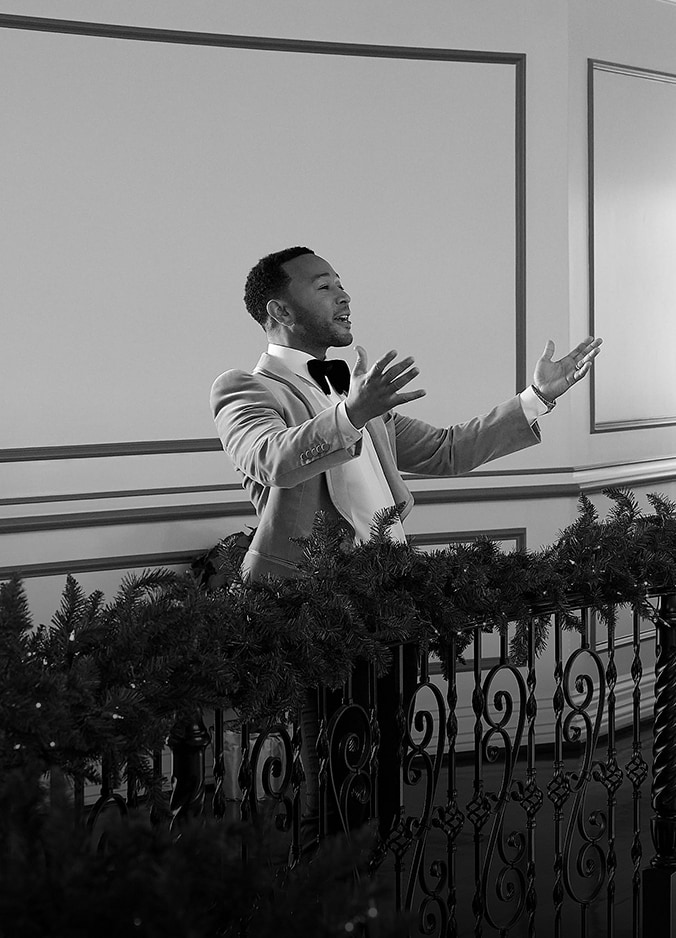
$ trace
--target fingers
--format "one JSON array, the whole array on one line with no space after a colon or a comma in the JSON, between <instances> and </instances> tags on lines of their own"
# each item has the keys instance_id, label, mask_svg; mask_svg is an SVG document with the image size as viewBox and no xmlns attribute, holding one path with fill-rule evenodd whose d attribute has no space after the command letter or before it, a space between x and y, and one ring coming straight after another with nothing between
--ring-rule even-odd
<instances>
[{"instance_id":1,"label":"fingers","mask_svg":"<svg viewBox=\"0 0 676 938\"><path fill-rule=\"evenodd\" d=\"M357 354L357 359L352 369L352 376L365 374L368 366L368 358L366 350L361 346L358 345L354 347Z\"/></svg>"},{"instance_id":2,"label":"fingers","mask_svg":"<svg viewBox=\"0 0 676 938\"><path fill-rule=\"evenodd\" d=\"M391 408L420 398L426 395L426 391L422 389L401 393L403 389L419 375L419 369L414 366L414 359L411 355L397 360L398 351L392 349L382 356L366 371L367 361L365 350L361 347L355 347L358 357L352 372L358 379L354 387L355 393L366 395L371 407L376 406L372 413L382 413Z\"/></svg>"},{"instance_id":3,"label":"fingers","mask_svg":"<svg viewBox=\"0 0 676 938\"><path fill-rule=\"evenodd\" d=\"M374 374L378 374L382 373L389 363L395 359L398 354L396 350L391 350L374 363L371 370Z\"/></svg>"},{"instance_id":4,"label":"fingers","mask_svg":"<svg viewBox=\"0 0 676 938\"><path fill-rule=\"evenodd\" d=\"M541 358L548 361L552 359L555 349L555 345L553 341L549 339L546 344Z\"/></svg>"},{"instance_id":5,"label":"fingers","mask_svg":"<svg viewBox=\"0 0 676 938\"><path fill-rule=\"evenodd\" d=\"M423 388L415 391L401 393L396 395L393 406L395 406L416 400L426 396L427 392Z\"/></svg>"},{"instance_id":6,"label":"fingers","mask_svg":"<svg viewBox=\"0 0 676 938\"><path fill-rule=\"evenodd\" d=\"M388 391L393 395L392 406L409 402L420 398L426 395L426 391L422 389L400 393L398 392L417 377L420 372L417 367L413 367L414 359L409 356L392 365L381 375L382 379L387 385Z\"/></svg>"},{"instance_id":7,"label":"fingers","mask_svg":"<svg viewBox=\"0 0 676 938\"><path fill-rule=\"evenodd\" d=\"M594 357L599 353L601 344L604 341L600 338L596 338L588 336L569 353L569 356L574 358L578 362L582 360L587 360L588 356Z\"/></svg>"},{"instance_id":8,"label":"fingers","mask_svg":"<svg viewBox=\"0 0 676 938\"><path fill-rule=\"evenodd\" d=\"M370 372L371 380L383 385L391 393L396 392L408 384L418 376L420 370L416 367L411 367L414 363L414 358L409 356L399 361L395 361L397 354L396 350L391 350L374 364Z\"/></svg>"},{"instance_id":9,"label":"fingers","mask_svg":"<svg viewBox=\"0 0 676 938\"><path fill-rule=\"evenodd\" d=\"M574 372L571 377L571 383L582 379L589 371L595 358L600 352L601 339L594 339L587 337L591 341L586 340L578 346L569 354L574 363Z\"/></svg>"},{"instance_id":10,"label":"fingers","mask_svg":"<svg viewBox=\"0 0 676 938\"><path fill-rule=\"evenodd\" d=\"M412 357L408 357L399 362L395 363L382 374L383 380L387 381L393 390L398 390L403 387L416 377L419 373L418 367L411 367L415 361Z\"/></svg>"}]
</instances>

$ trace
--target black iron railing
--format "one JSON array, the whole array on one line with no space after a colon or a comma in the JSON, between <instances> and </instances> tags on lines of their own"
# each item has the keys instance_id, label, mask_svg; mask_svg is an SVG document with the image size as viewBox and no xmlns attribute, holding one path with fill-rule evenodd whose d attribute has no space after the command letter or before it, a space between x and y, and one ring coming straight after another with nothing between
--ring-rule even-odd
<instances>
[{"instance_id":1,"label":"black iron railing","mask_svg":"<svg viewBox=\"0 0 676 938\"><path fill-rule=\"evenodd\" d=\"M325 837L371 824L374 839L369 872L389 886L392 906L410 913L411 935L516 935L668 938L676 932L674 882L676 871L676 594L658 596L655 677L652 681L653 640L646 641L646 625L636 613L621 643L611 622L601 644L590 609L580 608L580 633L564 632L561 617L553 614L547 653L536 659L534 633L531 629L525 665L510 662L508 636L500 638L499 651L488 660L484 653L485 633L477 628L467 662L460 661L451 638L445 661L431 660L425 647L396 646L390 676L378 679L371 664L360 667L338 693L323 688L309 696L301 715L267 726L231 725L218 710L208 731L201 715L175 728L168 741L173 755L171 811L173 826L204 811L218 818L271 821L276 832L279 862L294 865L312 856ZM92 817L115 797L108 779ZM213 788L207 786L207 753L211 749ZM654 718L646 717L646 700L654 693ZM621 713L617 697L619 677L624 687Z\"/></svg>"}]
</instances>

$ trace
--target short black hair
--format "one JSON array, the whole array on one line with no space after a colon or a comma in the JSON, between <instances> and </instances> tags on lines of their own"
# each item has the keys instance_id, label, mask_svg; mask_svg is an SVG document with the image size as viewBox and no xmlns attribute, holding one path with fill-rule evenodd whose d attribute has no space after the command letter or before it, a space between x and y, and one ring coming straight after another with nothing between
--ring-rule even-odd
<instances>
[{"instance_id":1,"label":"short black hair","mask_svg":"<svg viewBox=\"0 0 676 938\"><path fill-rule=\"evenodd\" d=\"M245 286L244 302L248 312L264 329L268 319L267 306L268 302L282 291L291 279L283 268L283 264L299 256L306 254L315 254L312 250L306 247L296 246L273 253L261 258L248 274Z\"/></svg>"}]
</instances>

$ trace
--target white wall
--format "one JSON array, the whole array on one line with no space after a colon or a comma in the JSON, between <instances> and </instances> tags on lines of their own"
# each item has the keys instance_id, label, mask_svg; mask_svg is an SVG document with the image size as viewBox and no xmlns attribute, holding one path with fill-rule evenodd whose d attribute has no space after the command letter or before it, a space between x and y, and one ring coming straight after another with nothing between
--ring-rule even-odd
<instances>
[{"instance_id":1,"label":"white wall","mask_svg":"<svg viewBox=\"0 0 676 938\"><path fill-rule=\"evenodd\" d=\"M463 168L463 154L485 152L485 124L440 93L451 65L409 63L420 97L393 106L386 89L408 73L392 62L376 109L389 109L383 131L391 146L402 141L410 164L415 145L414 115L435 146L412 175L418 189L395 210L379 198L359 145L373 129L374 100L359 93L374 64L360 59L334 58L332 81L303 62L297 76L307 83L307 97L286 115L304 133L303 115L326 106L328 124L320 139L330 139L334 111L355 111L348 142L342 126L335 126L337 146L347 163L328 161L326 175L336 214L317 219L310 211L294 227L283 213L268 212L258 231L251 218L265 160L243 170L218 122L226 59L240 76L249 68L242 95L261 77L254 64L264 54L1 30L3 75L14 109L12 133L34 140L36 112L44 114L43 152L22 154L15 135L15 157L3 193L15 224L4 229L4 253L13 259L6 279L23 308L2 312L15 343L9 347L2 447L24 451L0 466L0 569L24 568L36 618L44 621L55 608L66 568L111 593L123 569L162 563L178 565L225 534L254 523L225 455L191 443L213 433L207 405L209 383L222 368L251 362L264 337L238 304L245 271L263 252L305 239L334 260L353 295L360 341L417 343L430 396L411 411L444 420L446 381L454 404L448 420L460 419L513 392L514 334L504 326L512 316L511 263L505 266L497 229L458 230L430 197L436 178L480 217L510 225L511 167L491 203L481 203L481 175L491 162ZM527 63L526 344L530 367L550 336L562 354L588 332L587 221L587 57L676 72L676 7L656 0L491 0L343 2L147 2L60 0L59 18L249 36L525 54ZM434 493L410 517L410 533L526 529L529 548L550 542L575 515L576 492L617 483L674 494L674 426L590 435L589 383L562 399L553 415L543 420L543 445L490 466L469 480L411 481L414 492ZM506 118L499 147L510 132L513 68L453 64L455 88ZM121 239L107 240L106 216L123 226L125 201L86 171L90 155L110 155L110 179L124 178L138 213L114 272L107 266ZM292 53L274 53L286 63L274 76L263 122L239 115L261 147L276 145L263 131L284 104L275 96L279 82L289 81ZM48 0L4 1L2 13L49 17L57 11ZM172 78L171 62L195 62L203 77L204 95ZM422 331L416 303L427 313L437 294L444 305L444 331ZM76 232L88 263L69 269L64 263L63 231ZM41 447L73 444L98 447L90 458L47 458ZM219 180L225 165L238 170L236 211L229 214ZM78 106L65 123L49 120L49 103L77 96ZM113 455L104 446L149 440L148 452ZM388 187L401 189L401 167L382 153L383 173L395 173ZM91 315L87 299L104 284L108 303ZM474 265L448 276L467 246ZM184 452L161 452L165 440L185 440ZM479 315L464 316L476 297L473 286L482 291ZM452 340L456 348L451 376L443 353ZM60 317L29 316L57 303ZM392 132L398 108L407 117L400 134ZM89 358L91 337L96 337L101 357ZM117 65L121 85L105 82ZM181 167L181 185L165 174ZM477 134L468 151L454 146ZM447 108L444 123L434 123L441 106ZM91 208L94 194L107 210ZM490 244L488 264L478 252ZM295 151L284 138L285 159ZM452 187L464 171L467 185ZM429 274L442 267L442 283ZM495 83L496 68L508 77Z\"/></svg>"}]
</instances>

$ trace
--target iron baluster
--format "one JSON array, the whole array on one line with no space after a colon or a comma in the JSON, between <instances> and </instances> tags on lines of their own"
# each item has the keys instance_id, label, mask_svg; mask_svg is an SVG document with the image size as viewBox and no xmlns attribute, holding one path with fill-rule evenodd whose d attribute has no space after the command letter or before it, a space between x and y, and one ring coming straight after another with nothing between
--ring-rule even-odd
<instances>
[{"instance_id":1,"label":"iron baluster","mask_svg":"<svg viewBox=\"0 0 676 938\"><path fill-rule=\"evenodd\" d=\"M291 784L292 790L292 816L291 843L289 861L291 867L295 866L301 855L301 841L302 787L306 780L302 759L302 741L301 718L300 713L296 713L292 727L292 738L291 742L292 758Z\"/></svg>"},{"instance_id":2,"label":"iron baluster","mask_svg":"<svg viewBox=\"0 0 676 938\"><path fill-rule=\"evenodd\" d=\"M584 736L582 765L579 773L568 773L573 795L573 805L567 827L563 853L563 880L567 893L580 907L580 925L582 938L586 937L589 906L601 890L605 877L606 856L600 846L600 841L606 830L606 818L602 812L592 811L589 817L585 816L587 791L592 777L591 768L603 717L605 697L604 668L599 656L589 647L589 627L588 609L582 609L582 633L581 646L569 658L564 671L563 691L566 702L571 709L563 723L564 741L577 743ZM596 670L597 686L589 673L578 673L575 678L575 691L582 697L578 702L574 701L570 685L575 666L587 657ZM589 886L586 893L579 892L571 874L573 865L576 871L579 884ZM577 835L581 843L573 860L574 841ZM593 712L592 706L595 696L597 709ZM577 720L582 722L583 732ZM598 829L593 833L589 827Z\"/></svg>"},{"instance_id":3,"label":"iron baluster","mask_svg":"<svg viewBox=\"0 0 676 938\"><path fill-rule=\"evenodd\" d=\"M495 802L495 814L491 827L487 850L483 861L481 890L484 904L483 914L489 925L503 935L517 922L523 913L526 897L526 885L523 873L519 866L525 855L526 843L522 832L512 830L505 836L507 806L512 797L512 785L522 739L526 715L526 685L522 675L515 667L501 663L490 669L485 679L483 689L484 710L483 715L488 728L482 740L483 757L486 763L495 763L502 752L504 762L500 787L497 794L491 792L488 797ZM504 689L498 689L492 697L494 709L502 714L498 719L491 712L490 706L492 686L496 678L510 674L516 685L516 708L514 695ZM489 896L489 883L493 867L500 864L495 880L497 901L504 904L493 911ZM506 920L498 921L497 911L506 912ZM512 716L516 716L516 726L512 727ZM501 747L496 746L494 740L500 740Z\"/></svg>"},{"instance_id":4,"label":"iron baluster","mask_svg":"<svg viewBox=\"0 0 676 938\"><path fill-rule=\"evenodd\" d=\"M536 817L542 806L544 797L542 790L538 787L535 760L536 717L538 709L536 696L537 680L535 665L535 631L531 620L528 627L528 652L526 685L528 692L526 704L527 734L527 753L526 784L519 789L517 798L520 802L526 814L527 833L526 884L526 897L525 906L528 919L528 937L535 938L535 916L537 908L536 875Z\"/></svg>"},{"instance_id":5,"label":"iron baluster","mask_svg":"<svg viewBox=\"0 0 676 938\"><path fill-rule=\"evenodd\" d=\"M327 728L327 741L328 757L326 769L332 804L337 812L339 825L346 834L366 821L368 813L367 809L372 797L370 771L372 751L370 731L371 723L367 710L354 700L352 679L348 678L343 690L342 704L330 718Z\"/></svg>"},{"instance_id":6,"label":"iron baluster","mask_svg":"<svg viewBox=\"0 0 676 938\"><path fill-rule=\"evenodd\" d=\"M623 780L623 774L618 764L615 733L616 701L615 688L617 681L617 671L615 663L615 637L616 609L612 606L606 613L606 623L608 642L608 659L605 671L605 677L607 692L607 743L606 762L597 764L593 774L595 779L603 784L607 793L607 833L608 837L606 859L607 882L606 887L606 913L608 934L614 934L615 890L615 880L617 868L617 859L615 845L616 793Z\"/></svg>"},{"instance_id":7,"label":"iron baluster","mask_svg":"<svg viewBox=\"0 0 676 938\"><path fill-rule=\"evenodd\" d=\"M319 843L325 838L329 830L328 825L328 777L330 753L327 726L327 691L323 687L317 689L318 718L318 731L315 745L318 762L318 769L317 780L319 796L319 813L317 835Z\"/></svg>"},{"instance_id":8,"label":"iron baluster","mask_svg":"<svg viewBox=\"0 0 676 938\"><path fill-rule=\"evenodd\" d=\"M73 804L75 816L78 820L82 819L84 814L85 794L85 783L83 775L78 773L74 778L73 783Z\"/></svg>"},{"instance_id":9,"label":"iron baluster","mask_svg":"<svg viewBox=\"0 0 676 938\"><path fill-rule=\"evenodd\" d=\"M654 814L651 820L651 832L655 853L649 868L643 873L643 921L644 935L654 938L670 938L676 929L676 667L676 593L660 597L657 622L657 654L655 666L655 695L653 737L652 804Z\"/></svg>"},{"instance_id":10,"label":"iron baluster","mask_svg":"<svg viewBox=\"0 0 676 938\"><path fill-rule=\"evenodd\" d=\"M115 809L119 819L125 819L128 814L128 807L124 798L114 790L119 783L118 773L113 760L106 755L102 760L100 794L88 815L86 827L90 835L94 834L98 822L102 821L102 829L96 840L92 835L92 841L96 846L97 850L103 851L106 845L107 837L104 814L111 807Z\"/></svg>"},{"instance_id":11,"label":"iron baluster","mask_svg":"<svg viewBox=\"0 0 676 938\"><path fill-rule=\"evenodd\" d=\"M165 803L163 799L163 784L164 780L163 771L163 754L161 750L157 750L152 753L152 772L153 784L156 796L151 799L150 814L151 823L156 826L166 820L166 810Z\"/></svg>"},{"instance_id":12,"label":"iron baluster","mask_svg":"<svg viewBox=\"0 0 676 938\"><path fill-rule=\"evenodd\" d=\"M248 722L242 722L240 729L240 763L237 776L237 781L240 792L240 813L242 822L251 820L251 805L249 796L253 782L253 777L250 754L251 736Z\"/></svg>"},{"instance_id":13,"label":"iron baluster","mask_svg":"<svg viewBox=\"0 0 676 938\"><path fill-rule=\"evenodd\" d=\"M214 817L220 819L224 817L226 812L227 801L224 788L225 778L224 741L224 717L222 708L215 708L214 713L214 722L212 742L214 789L212 800L212 809Z\"/></svg>"},{"instance_id":14,"label":"iron baluster","mask_svg":"<svg viewBox=\"0 0 676 938\"><path fill-rule=\"evenodd\" d=\"M172 828L203 813L205 797L205 752L210 740L208 731L204 724L201 713L195 714L176 723L171 731L168 741L172 754L172 793L170 802L171 822Z\"/></svg>"},{"instance_id":15,"label":"iron baluster","mask_svg":"<svg viewBox=\"0 0 676 938\"><path fill-rule=\"evenodd\" d=\"M456 938L458 933L457 912L456 863L457 839L463 827L465 818L458 804L456 749L458 731L457 708L458 696L456 682L456 638L452 634L445 650L445 672L448 676L446 734L448 742L447 757L447 800L444 806L437 807L431 823L433 827L440 829L445 835L448 872L448 921L447 932L448 938Z\"/></svg>"},{"instance_id":16,"label":"iron baluster","mask_svg":"<svg viewBox=\"0 0 676 938\"><path fill-rule=\"evenodd\" d=\"M633 610L633 630L632 639L633 655L630 673L632 678L632 754L629 762L624 766L632 786L632 801L633 835L631 848L632 872L632 933L635 938L640 938L641 885L641 874L640 870L642 855L641 826L641 807L642 787L648 774L648 766L642 754L641 731L641 679L643 673L641 655L641 617L638 609Z\"/></svg>"},{"instance_id":17,"label":"iron baluster","mask_svg":"<svg viewBox=\"0 0 676 938\"><path fill-rule=\"evenodd\" d=\"M371 746L369 754L368 769L371 788L371 795L370 818L378 817L379 813L378 783L379 771L379 753L381 734L377 710L378 699L376 665L369 662L367 674L367 706Z\"/></svg>"},{"instance_id":18,"label":"iron baluster","mask_svg":"<svg viewBox=\"0 0 676 938\"><path fill-rule=\"evenodd\" d=\"M277 832L286 833L292 828L293 800L289 795L292 775L292 744L286 727L279 722L264 728L260 728L251 748L250 763L250 782L246 796L249 803L249 817L255 820L261 819L261 814L267 823L273 818Z\"/></svg>"},{"instance_id":19,"label":"iron baluster","mask_svg":"<svg viewBox=\"0 0 676 938\"><path fill-rule=\"evenodd\" d=\"M398 913L403 908L403 897L402 893L404 861L413 841L413 819L406 817L403 794L403 768L408 741L407 722L408 706L404 699L404 676L403 645L397 645L393 650L394 704L394 712L393 716L398 742L396 754L396 781L399 810L391 830L385 838L381 851L392 853L394 865L395 908Z\"/></svg>"},{"instance_id":20,"label":"iron baluster","mask_svg":"<svg viewBox=\"0 0 676 938\"><path fill-rule=\"evenodd\" d=\"M555 688L553 698L553 708L555 720L554 737L554 752L553 775L548 785L547 794L554 807L554 880L553 893L554 915L553 923L554 929L554 938L562 938L562 916L564 896L563 869L563 814L565 805L571 793L570 780L566 772L563 757L563 715L565 704L563 685L562 624L561 616L558 612L554 618L554 647L555 663L554 672Z\"/></svg>"},{"instance_id":21,"label":"iron baluster","mask_svg":"<svg viewBox=\"0 0 676 938\"><path fill-rule=\"evenodd\" d=\"M482 935L482 923L485 905L483 891L482 869L483 865L482 849L483 839L483 829L490 815L491 807L484 790L482 749L484 700L482 681L482 631L477 627L474 638L474 648L472 706L474 717L474 771L472 796L466 807L466 814L473 827L475 889L472 901L472 912L474 916L474 935L478 938Z\"/></svg>"},{"instance_id":22,"label":"iron baluster","mask_svg":"<svg viewBox=\"0 0 676 938\"><path fill-rule=\"evenodd\" d=\"M423 784L424 790L423 804L419 815L411 825L411 829L414 833L414 848L405 903L406 910L412 910L417 886L424 895L418 909L419 926L424 934L447 934L448 910L441 891L446 888L448 879L448 866L442 859L435 860L427 867L427 842L432 823L432 816L445 748L444 727L447 720L444 699L439 689L429 680L429 663L427 646L423 646L420 651L420 676L408 706L407 734L406 743L407 753L404 764L404 781L407 786ZM424 691L433 697L435 713L430 709L415 709L416 699L420 698ZM437 740L434 752L430 754L428 749L437 729ZM417 740L413 738L412 727L420 736Z\"/></svg>"}]
</instances>

